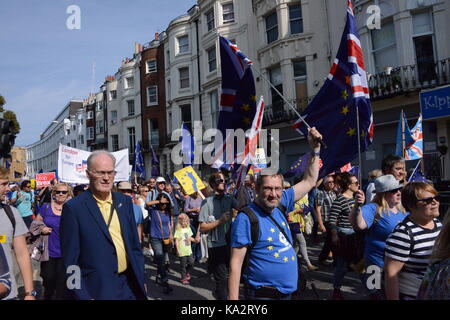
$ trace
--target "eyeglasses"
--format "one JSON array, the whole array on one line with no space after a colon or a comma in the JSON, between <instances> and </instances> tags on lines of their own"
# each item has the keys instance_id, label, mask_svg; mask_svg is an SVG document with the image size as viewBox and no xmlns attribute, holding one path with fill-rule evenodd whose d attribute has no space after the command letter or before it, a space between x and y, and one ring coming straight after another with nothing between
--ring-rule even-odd
<instances>
[{"instance_id":1,"label":"eyeglasses","mask_svg":"<svg viewBox=\"0 0 450 320\"><path fill-rule=\"evenodd\" d=\"M280 192L284 189L282 187L278 187L272 188L273 187L264 186L263 188L264 192L269 192L274 190L276 192Z\"/></svg>"},{"instance_id":2,"label":"eyeglasses","mask_svg":"<svg viewBox=\"0 0 450 320\"><path fill-rule=\"evenodd\" d=\"M142 190L142 192L149 192L149 190Z\"/></svg>"},{"instance_id":3,"label":"eyeglasses","mask_svg":"<svg viewBox=\"0 0 450 320\"><path fill-rule=\"evenodd\" d=\"M26 188L31 188L31 185L27 185Z\"/></svg>"},{"instance_id":4,"label":"eyeglasses","mask_svg":"<svg viewBox=\"0 0 450 320\"><path fill-rule=\"evenodd\" d=\"M436 202L440 202L441 200L441 198L438 194L437 196L425 198L423 199L419 199L416 201L420 202L423 202L428 205L429 203L430 205L433 201L434 199Z\"/></svg>"},{"instance_id":5,"label":"eyeglasses","mask_svg":"<svg viewBox=\"0 0 450 320\"><path fill-rule=\"evenodd\" d=\"M402 188L397 188L399 189L396 189L388 191L388 193L394 194L402 190Z\"/></svg>"},{"instance_id":6,"label":"eyeglasses","mask_svg":"<svg viewBox=\"0 0 450 320\"><path fill-rule=\"evenodd\" d=\"M223 183L226 181L223 179L216 179L215 182L221 184L219 183Z\"/></svg>"},{"instance_id":7,"label":"eyeglasses","mask_svg":"<svg viewBox=\"0 0 450 320\"><path fill-rule=\"evenodd\" d=\"M114 171L103 171L89 170L89 172L93 174L93 175L98 177L102 177L106 175L109 177L111 177L115 176L117 172L113 170Z\"/></svg>"},{"instance_id":8,"label":"eyeglasses","mask_svg":"<svg viewBox=\"0 0 450 320\"><path fill-rule=\"evenodd\" d=\"M65 195L69 192L67 191L63 191L57 190L56 189L55 194L61 194Z\"/></svg>"}]
</instances>

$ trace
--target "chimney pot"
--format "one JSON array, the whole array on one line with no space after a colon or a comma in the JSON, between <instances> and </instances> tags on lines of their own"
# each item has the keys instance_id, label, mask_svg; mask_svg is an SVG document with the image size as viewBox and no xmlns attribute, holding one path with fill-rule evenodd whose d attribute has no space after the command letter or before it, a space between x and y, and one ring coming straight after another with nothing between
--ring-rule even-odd
<instances>
[{"instance_id":1,"label":"chimney pot","mask_svg":"<svg viewBox=\"0 0 450 320\"><path fill-rule=\"evenodd\" d=\"M159 38L159 34L157 31L155 34L155 40L158 40Z\"/></svg>"}]
</instances>

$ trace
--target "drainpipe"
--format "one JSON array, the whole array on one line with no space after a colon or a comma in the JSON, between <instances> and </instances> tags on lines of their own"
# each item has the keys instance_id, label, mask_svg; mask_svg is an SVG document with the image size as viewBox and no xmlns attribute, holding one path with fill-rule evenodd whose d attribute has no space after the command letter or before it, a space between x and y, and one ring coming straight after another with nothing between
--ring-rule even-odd
<instances>
[{"instance_id":1,"label":"drainpipe","mask_svg":"<svg viewBox=\"0 0 450 320\"><path fill-rule=\"evenodd\" d=\"M200 62L199 53L200 55L199 42L199 31L198 20L199 19L195 20L196 31L196 35L197 53L197 58L198 78L198 83L199 103L199 107L200 117L200 121L202 121L202 102L201 85L201 81Z\"/></svg>"}]
</instances>

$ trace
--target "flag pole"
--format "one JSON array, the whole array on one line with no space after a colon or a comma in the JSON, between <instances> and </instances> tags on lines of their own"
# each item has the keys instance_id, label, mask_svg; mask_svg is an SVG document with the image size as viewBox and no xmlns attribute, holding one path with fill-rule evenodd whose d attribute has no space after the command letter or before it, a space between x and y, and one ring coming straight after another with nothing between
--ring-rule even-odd
<instances>
[{"instance_id":1,"label":"flag pole","mask_svg":"<svg viewBox=\"0 0 450 320\"><path fill-rule=\"evenodd\" d=\"M295 113L300 119L307 127L309 129L311 129L310 125L309 125L305 120L295 108L285 97L266 77L257 69L252 65L254 71L274 90ZM319 141L323 148L327 148L326 144L324 143L322 139Z\"/></svg>"},{"instance_id":2,"label":"flag pole","mask_svg":"<svg viewBox=\"0 0 450 320\"><path fill-rule=\"evenodd\" d=\"M405 148L405 127L404 116L404 112L402 108L401 112L401 116L402 132L402 157L405 158L406 151Z\"/></svg>"},{"instance_id":3,"label":"flag pole","mask_svg":"<svg viewBox=\"0 0 450 320\"><path fill-rule=\"evenodd\" d=\"M361 177L362 167L361 146L361 141L360 129L359 112L359 108L360 107L356 106L357 125L357 131L358 149L358 160L359 164L358 177L357 176L359 183L361 189L362 183Z\"/></svg>"}]
</instances>

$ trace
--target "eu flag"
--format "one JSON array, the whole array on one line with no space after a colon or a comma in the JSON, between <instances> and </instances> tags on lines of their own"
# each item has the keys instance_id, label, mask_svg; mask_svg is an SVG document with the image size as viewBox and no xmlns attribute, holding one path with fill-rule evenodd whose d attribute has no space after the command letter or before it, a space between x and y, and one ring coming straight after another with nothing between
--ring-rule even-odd
<instances>
[{"instance_id":1,"label":"eu flag","mask_svg":"<svg viewBox=\"0 0 450 320\"><path fill-rule=\"evenodd\" d=\"M327 147L321 150L321 157L323 164L318 175L322 177L340 168L354 159L358 156L358 138L361 143L361 152L364 152L373 140L373 120L363 56L356 24L353 13L351 1L348 0L347 19L337 55L329 74L319 92L305 110L302 115L311 127L315 127L322 135ZM307 136L307 128L300 119L293 127ZM357 109L360 121L359 132L357 130Z\"/></svg>"},{"instance_id":2,"label":"eu flag","mask_svg":"<svg viewBox=\"0 0 450 320\"><path fill-rule=\"evenodd\" d=\"M142 155L140 142L139 141L136 145L135 153L134 156L133 171L139 173L139 177L143 178L144 180L146 179L146 175L145 170L143 157Z\"/></svg>"},{"instance_id":3,"label":"eu flag","mask_svg":"<svg viewBox=\"0 0 450 320\"><path fill-rule=\"evenodd\" d=\"M408 180L408 182L423 182L428 183L428 181L425 176L424 176L420 167L420 165L421 161L419 160L413 172Z\"/></svg>"},{"instance_id":4,"label":"eu flag","mask_svg":"<svg viewBox=\"0 0 450 320\"><path fill-rule=\"evenodd\" d=\"M311 160L311 158L312 154L309 152L299 157L300 158L291 165L288 171L287 171L282 175L286 178L290 178L294 176L298 176L306 171L307 168Z\"/></svg>"},{"instance_id":5,"label":"eu flag","mask_svg":"<svg viewBox=\"0 0 450 320\"><path fill-rule=\"evenodd\" d=\"M179 139L181 143L181 151L183 155L183 167L191 165L194 161L194 141L193 136L189 130L189 129L185 123L183 121L182 126L182 134Z\"/></svg>"},{"instance_id":6,"label":"eu flag","mask_svg":"<svg viewBox=\"0 0 450 320\"><path fill-rule=\"evenodd\" d=\"M216 144L213 167L220 168L225 163L229 165L236 159L236 155L245 150L237 150L236 145L231 149L231 134L227 134L227 129L241 129L245 131L251 127L256 111L256 94L254 78L251 68L252 63L237 47L224 37L220 36L220 55L221 59L222 87L217 128L222 134L224 141Z\"/></svg>"},{"instance_id":7,"label":"eu flag","mask_svg":"<svg viewBox=\"0 0 450 320\"><path fill-rule=\"evenodd\" d=\"M152 154L152 166L151 175L152 177L156 177L160 176L159 167L159 160L151 144L150 145L150 146Z\"/></svg>"}]
</instances>

